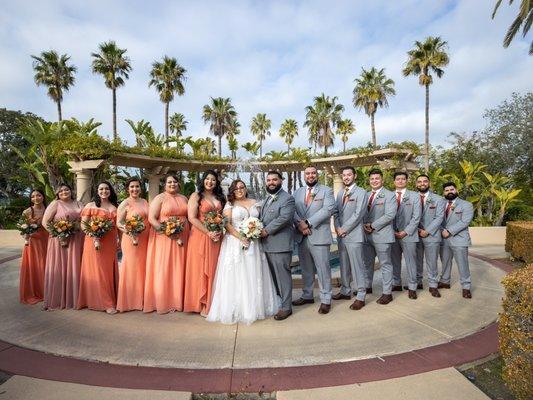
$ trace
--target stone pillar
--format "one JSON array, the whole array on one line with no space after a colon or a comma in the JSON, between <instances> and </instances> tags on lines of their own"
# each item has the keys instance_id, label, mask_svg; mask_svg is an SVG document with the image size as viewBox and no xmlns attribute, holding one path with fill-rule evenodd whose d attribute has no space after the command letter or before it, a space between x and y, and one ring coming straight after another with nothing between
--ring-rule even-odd
<instances>
[{"instance_id":1,"label":"stone pillar","mask_svg":"<svg viewBox=\"0 0 533 400\"><path fill-rule=\"evenodd\" d=\"M91 201L91 189L94 173L106 160L84 160L82 161L69 161L67 162L70 167L70 171L75 174L76 178L75 188L77 200L85 204Z\"/></svg>"},{"instance_id":2,"label":"stone pillar","mask_svg":"<svg viewBox=\"0 0 533 400\"><path fill-rule=\"evenodd\" d=\"M158 166L151 169L151 170L148 174L148 200L151 201L158 195L160 190L159 187L161 179L164 175L168 173L169 168L167 167Z\"/></svg>"},{"instance_id":3,"label":"stone pillar","mask_svg":"<svg viewBox=\"0 0 533 400\"><path fill-rule=\"evenodd\" d=\"M342 178L340 173L336 171L333 177L333 186L334 196L338 196L336 195L340 192L339 191L343 190L343 183Z\"/></svg>"}]
</instances>

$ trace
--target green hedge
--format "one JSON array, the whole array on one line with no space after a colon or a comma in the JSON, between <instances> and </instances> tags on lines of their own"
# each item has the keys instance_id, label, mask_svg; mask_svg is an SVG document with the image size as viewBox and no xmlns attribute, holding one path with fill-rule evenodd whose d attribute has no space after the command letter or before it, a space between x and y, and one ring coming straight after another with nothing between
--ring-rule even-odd
<instances>
[{"instance_id":1,"label":"green hedge","mask_svg":"<svg viewBox=\"0 0 533 400\"><path fill-rule=\"evenodd\" d=\"M506 239L505 250L511 254L513 258L521 260L527 263L533 263L533 221L516 221L507 223L506 234Z\"/></svg>"}]
</instances>

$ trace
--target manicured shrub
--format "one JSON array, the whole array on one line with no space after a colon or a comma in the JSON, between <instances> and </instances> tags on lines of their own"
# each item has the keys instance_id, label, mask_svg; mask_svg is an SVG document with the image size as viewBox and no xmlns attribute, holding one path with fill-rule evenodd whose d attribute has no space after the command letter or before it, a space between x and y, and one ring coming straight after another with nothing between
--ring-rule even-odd
<instances>
[{"instance_id":1,"label":"manicured shrub","mask_svg":"<svg viewBox=\"0 0 533 400\"><path fill-rule=\"evenodd\" d=\"M505 250L511 254L515 258L523 261L527 263L533 263L533 221L516 221L507 223Z\"/></svg>"}]
</instances>

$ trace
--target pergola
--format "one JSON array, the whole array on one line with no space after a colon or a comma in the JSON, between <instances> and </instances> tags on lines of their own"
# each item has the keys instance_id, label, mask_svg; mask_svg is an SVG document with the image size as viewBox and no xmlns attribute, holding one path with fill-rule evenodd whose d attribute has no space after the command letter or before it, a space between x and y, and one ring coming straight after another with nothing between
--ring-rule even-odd
<instances>
[{"instance_id":1,"label":"pergola","mask_svg":"<svg viewBox=\"0 0 533 400\"><path fill-rule=\"evenodd\" d=\"M91 184L94 172L105 164L118 166L142 168L148 171L149 199L151 200L158 194L160 179L170 171L181 171L200 172L209 169L225 172L235 170L237 161L231 160L223 161L200 160L186 160L152 157L143 155L124 153L114 154L110 159L88 160L73 160L68 163L76 177L76 185L78 201L88 202L91 194ZM333 189L335 193L342 188L342 180L340 174L340 169L345 166L360 167L378 165L383 169L393 169L409 171L415 171L419 169L415 160L416 154L409 149L388 148L374 151L368 154L346 155L317 158L311 158L309 162L295 161L250 161L243 166L249 170L260 171L277 170L281 172L287 172L300 171L310 164L327 173L333 179Z\"/></svg>"}]
</instances>

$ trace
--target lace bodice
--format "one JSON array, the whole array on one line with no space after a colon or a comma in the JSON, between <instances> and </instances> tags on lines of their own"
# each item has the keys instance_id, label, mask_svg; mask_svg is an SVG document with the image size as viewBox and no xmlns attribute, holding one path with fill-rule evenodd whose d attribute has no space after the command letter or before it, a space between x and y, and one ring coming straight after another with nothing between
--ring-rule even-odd
<instances>
[{"instance_id":1,"label":"lace bodice","mask_svg":"<svg viewBox=\"0 0 533 400\"><path fill-rule=\"evenodd\" d=\"M225 208L231 210L231 224L237 231L240 223L244 220L250 217L254 217L259 218L259 203L255 203L254 205L250 206L249 210L243 206L239 205L232 206L227 204Z\"/></svg>"}]
</instances>

